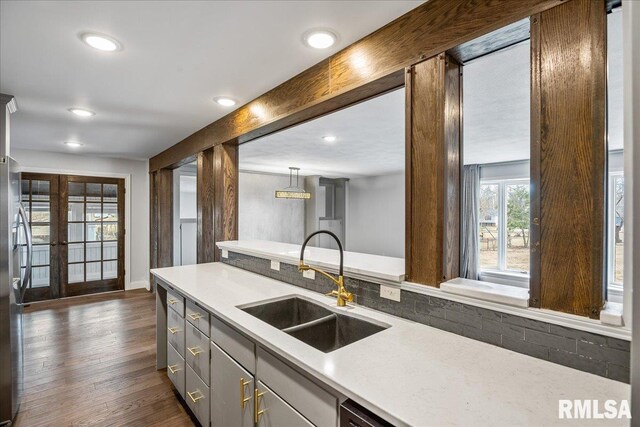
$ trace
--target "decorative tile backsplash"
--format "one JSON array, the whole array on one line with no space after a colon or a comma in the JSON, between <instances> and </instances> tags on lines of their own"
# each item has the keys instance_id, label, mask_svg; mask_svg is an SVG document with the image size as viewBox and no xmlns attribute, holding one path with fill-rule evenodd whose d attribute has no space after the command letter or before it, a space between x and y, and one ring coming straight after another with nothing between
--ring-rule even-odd
<instances>
[{"instance_id":1,"label":"decorative tile backsplash","mask_svg":"<svg viewBox=\"0 0 640 427\"><path fill-rule=\"evenodd\" d=\"M380 298L380 285L371 282L345 277L345 285L350 292L355 294L355 303L473 339L481 341L534 357L626 383L630 383L630 342L579 330L477 307L445 299L401 289L401 302ZM279 272L270 268L270 260L237 253L229 252L228 257L221 260L225 263L310 290L321 293L328 293L335 287L331 281L321 275L316 275L314 280L304 278L295 265L281 263Z\"/></svg>"}]
</instances>

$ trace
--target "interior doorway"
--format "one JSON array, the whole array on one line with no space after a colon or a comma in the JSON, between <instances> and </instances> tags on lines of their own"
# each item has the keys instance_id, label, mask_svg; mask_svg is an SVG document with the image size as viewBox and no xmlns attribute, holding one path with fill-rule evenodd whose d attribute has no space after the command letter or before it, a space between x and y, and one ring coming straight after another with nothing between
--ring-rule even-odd
<instances>
[{"instance_id":1,"label":"interior doorway","mask_svg":"<svg viewBox=\"0 0 640 427\"><path fill-rule=\"evenodd\" d=\"M174 235L173 254L173 266L197 264L197 199L196 194L197 162L190 162L173 170L173 231Z\"/></svg>"},{"instance_id":2,"label":"interior doorway","mask_svg":"<svg viewBox=\"0 0 640 427\"><path fill-rule=\"evenodd\" d=\"M21 198L27 212L33 237L32 280L25 294L25 301L29 302L124 289L125 263L124 244L124 198L125 188L124 179L48 174L23 173ZM27 247L22 247L21 268L27 268Z\"/></svg>"}]
</instances>

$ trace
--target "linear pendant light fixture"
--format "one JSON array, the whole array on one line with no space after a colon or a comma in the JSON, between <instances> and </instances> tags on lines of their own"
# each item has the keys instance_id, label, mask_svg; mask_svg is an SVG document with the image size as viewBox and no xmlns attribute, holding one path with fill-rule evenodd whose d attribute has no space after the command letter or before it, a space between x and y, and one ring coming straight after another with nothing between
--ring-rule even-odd
<instances>
[{"instance_id":1,"label":"linear pendant light fixture","mask_svg":"<svg viewBox=\"0 0 640 427\"><path fill-rule=\"evenodd\" d=\"M311 193L307 192L302 188L299 187L299 172L300 168L294 167L289 167L290 177L290 181L289 186L283 189L275 191L275 198L292 199L311 199ZM294 187L292 181L294 170L296 175L296 184Z\"/></svg>"}]
</instances>

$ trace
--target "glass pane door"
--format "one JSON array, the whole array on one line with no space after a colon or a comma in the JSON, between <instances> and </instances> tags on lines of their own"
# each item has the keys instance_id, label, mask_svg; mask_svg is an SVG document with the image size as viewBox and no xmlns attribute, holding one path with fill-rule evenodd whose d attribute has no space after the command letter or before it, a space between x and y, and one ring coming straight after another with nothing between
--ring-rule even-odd
<instances>
[{"instance_id":1,"label":"glass pane door","mask_svg":"<svg viewBox=\"0 0 640 427\"><path fill-rule=\"evenodd\" d=\"M25 301L30 302L55 298L59 295L59 284L57 258L57 253L58 181L58 176L54 175L23 173L21 179L21 201L26 211L33 238L31 280L25 295ZM20 261L23 274L27 264L28 251L24 239L19 239L22 243Z\"/></svg>"},{"instance_id":2,"label":"glass pane door","mask_svg":"<svg viewBox=\"0 0 640 427\"><path fill-rule=\"evenodd\" d=\"M64 243L67 248L67 255L63 265L64 287L65 296L76 295L120 289L124 288L123 210L124 180L119 179L63 176L63 192L66 196L63 202L66 214L63 221L66 238Z\"/></svg>"}]
</instances>

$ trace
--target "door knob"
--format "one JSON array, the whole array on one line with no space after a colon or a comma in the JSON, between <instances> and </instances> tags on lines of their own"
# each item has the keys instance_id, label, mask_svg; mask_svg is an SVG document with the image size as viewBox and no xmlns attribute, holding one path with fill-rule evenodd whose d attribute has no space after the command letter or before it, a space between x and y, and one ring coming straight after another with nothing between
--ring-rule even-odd
<instances>
[{"instance_id":1,"label":"door knob","mask_svg":"<svg viewBox=\"0 0 640 427\"><path fill-rule=\"evenodd\" d=\"M51 246L53 247L57 245L57 242L51 242L50 245Z\"/></svg>"},{"instance_id":2,"label":"door knob","mask_svg":"<svg viewBox=\"0 0 640 427\"><path fill-rule=\"evenodd\" d=\"M63 245L67 245L67 241L62 241L61 244Z\"/></svg>"}]
</instances>

